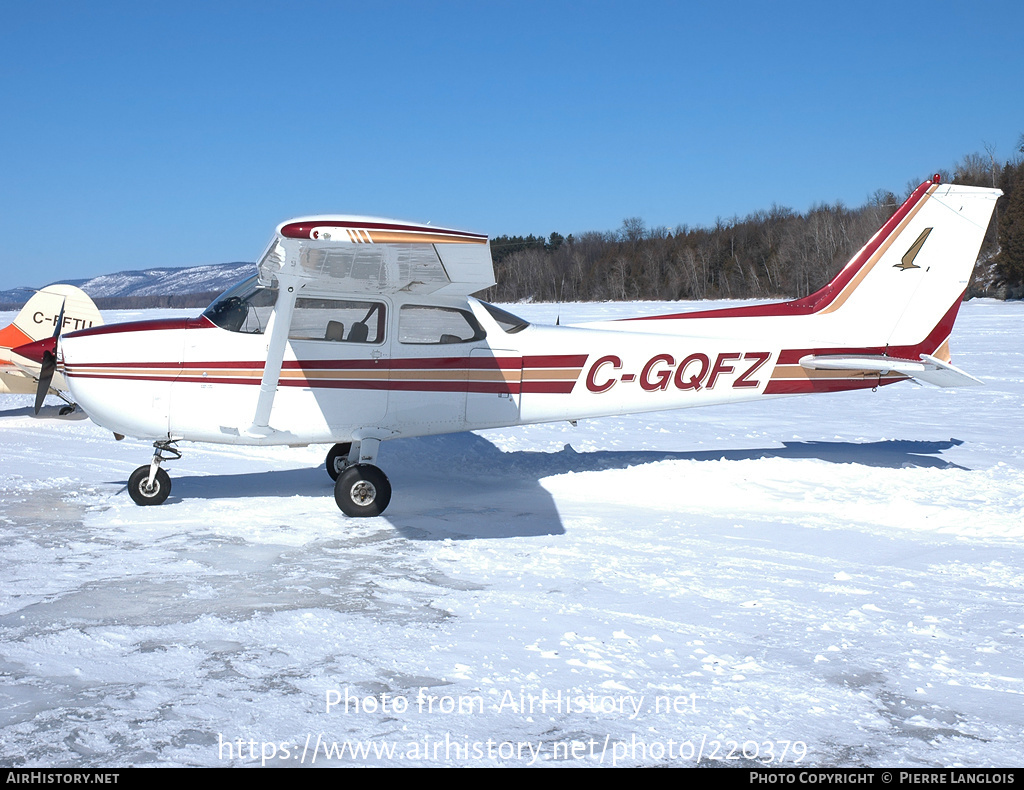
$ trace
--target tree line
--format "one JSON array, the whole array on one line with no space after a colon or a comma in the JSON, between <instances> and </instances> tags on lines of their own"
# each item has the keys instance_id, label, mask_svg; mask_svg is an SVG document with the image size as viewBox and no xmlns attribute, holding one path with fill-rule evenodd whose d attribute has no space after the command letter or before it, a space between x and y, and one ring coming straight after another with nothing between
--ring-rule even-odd
<instances>
[{"instance_id":1,"label":"tree line","mask_svg":"<svg viewBox=\"0 0 1024 790\"><path fill-rule=\"evenodd\" d=\"M878 189L865 204L853 209L840 203L815 205L804 214L776 205L741 218L719 219L712 227L648 227L641 218L626 218L617 230L564 236L556 231L547 236L498 236L490 239L497 284L483 295L487 300L500 302L539 301L663 300L794 297L805 296L823 287L899 206L918 184L912 183L902 197ZM992 153L966 155L951 172L940 172L943 183L1002 188L1003 193L983 244L968 294L1021 299L1024 293L1024 135L1020 137L1016 159L1000 163Z\"/></svg>"}]
</instances>

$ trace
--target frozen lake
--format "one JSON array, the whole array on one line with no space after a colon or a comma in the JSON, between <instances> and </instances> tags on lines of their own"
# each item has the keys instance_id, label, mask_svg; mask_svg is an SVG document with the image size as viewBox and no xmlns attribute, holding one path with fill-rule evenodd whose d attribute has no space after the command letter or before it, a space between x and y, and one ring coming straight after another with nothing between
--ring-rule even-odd
<instances>
[{"instance_id":1,"label":"frozen lake","mask_svg":"<svg viewBox=\"0 0 1024 790\"><path fill-rule=\"evenodd\" d=\"M954 364L985 380L986 387L946 391L907 383L881 389L734 406L387 442L377 460L395 487L385 516L356 522L338 512L323 462L327 447L292 449L183 445L184 457L169 466L174 488L164 507L138 508L123 483L152 453L147 443L115 439L81 415L59 419L54 398L36 419L29 396L6 396L0 407L0 764L17 767L298 765L743 765L876 766L1015 766L1024 720L1024 304L977 300L964 304L951 343ZM678 304L512 305L526 319L561 324L678 310ZM107 311L107 322L171 314Z\"/></svg>"}]
</instances>

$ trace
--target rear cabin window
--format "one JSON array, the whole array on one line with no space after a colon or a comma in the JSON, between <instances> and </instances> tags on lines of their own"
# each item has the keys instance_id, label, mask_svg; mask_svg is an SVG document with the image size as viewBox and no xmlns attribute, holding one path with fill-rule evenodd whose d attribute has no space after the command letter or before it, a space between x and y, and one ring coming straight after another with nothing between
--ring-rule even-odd
<instances>
[{"instance_id":1,"label":"rear cabin window","mask_svg":"<svg viewBox=\"0 0 1024 790\"><path fill-rule=\"evenodd\" d=\"M401 308L399 316L399 341L408 344L450 344L472 342L483 338L487 335L474 316L467 311L454 308L431 306L406 305Z\"/></svg>"},{"instance_id":2,"label":"rear cabin window","mask_svg":"<svg viewBox=\"0 0 1024 790\"><path fill-rule=\"evenodd\" d=\"M523 319L489 303L483 301L479 302L506 333L513 334L517 333L528 327L529 323Z\"/></svg>"},{"instance_id":3,"label":"rear cabin window","mask_svg":"<svg viewBox=\"0 0 1024 790\"><path fill-rule=\"evenodd\" d=\"M383 303L300 297L296 300L288 339L373 344L384 342L385 308Z\"/></svg>"}]
</instances>

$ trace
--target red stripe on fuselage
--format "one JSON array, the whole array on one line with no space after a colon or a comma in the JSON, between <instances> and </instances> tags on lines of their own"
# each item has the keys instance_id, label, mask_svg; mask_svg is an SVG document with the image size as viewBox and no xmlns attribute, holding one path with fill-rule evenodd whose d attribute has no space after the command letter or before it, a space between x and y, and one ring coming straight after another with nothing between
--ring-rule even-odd
<instances>
[{"instance_id":1,"label":"red stripe on fuselage","mask_svg":"<svg viewBox=\"0 0 1024 790\"><path fill-rule=\"evenodd\" d=\"M67 333L66 337L79 337L148 331L159 331L183 329L217 328L206 316L199 317L155 319L98 326Z\"/></svg>"},{"instance_id":2,"label":"red stripe on fuselage","mask_svg":"<svg viewBox=\"0 0 1024 790\"><path fill-rule=\"evenodd\" d=\"M419 372L423 379L373 378L332 379L326 378L281 378L278 386L317 388L439 392L520 393L566 394L572 391L587 356L583 354L493 358L458 358L452 357L386 360L310 360L288 361L283 364L282 370L308 372ZM257 385L262 382L263 361L181 362L139 363L122 362L71 365L67 370L68 378L189 383ZM576 378L569 380L534 379L522 382L518 380L481 381L470 378L432 379L431 374L470 373L476 371L528 371L563 370L576 368ZM196 375L200 371L235 371L259 375L240 376Z\"/></svg>"},{"instance_id":3,"label":"red stripe on fuselage","mask_svg":"<svg viewBox=\"0 0 1024 790\"><path fill-rule=\"evenodd\" d=\"M541 370L551 368L582 368L587 358L586 354L537 357L492 357L488 358L472 357L436 357L416 359L344 360L287 360L282 365L283 370L378 370L382 369L407 370L515 370L521 368L528 370ZM191 370L216 368L220 369L263 370L265 361L224 361L208 360L182 363L176 362L128 362L76 363L72 368L147 368Z\"/></svg>"}]
</instances>

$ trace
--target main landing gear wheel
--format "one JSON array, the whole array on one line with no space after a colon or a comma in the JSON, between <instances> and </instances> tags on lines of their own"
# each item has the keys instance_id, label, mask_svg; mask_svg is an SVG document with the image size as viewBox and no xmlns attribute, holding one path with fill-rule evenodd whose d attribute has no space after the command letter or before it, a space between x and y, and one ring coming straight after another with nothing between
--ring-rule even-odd
<instances>
[{"instance_id":1,"label":"main landing gear wheel","mask_svg":"<svg viewBox=\"0 0 1024 790\"><path fill-rule=\"evenodd\" d=\"M130 477L128 483L129 494L135 503L141 506L162 504L167 498L171 489L171 482L169 476L165 470L158 468L152 486L148 484L151 466L147 464L135 470Z\"/></svg>"},{"instance_id":2,"label":"main landing gear wheel","mask_svg":"<svg viewBox=\"0 0 1024 790\"><path fill-rule=\"evenodd\" d=\"M335 488L335 499L340 509L347 515L353 517L370 517L379 515L386 509L391 497L391 485L385 474L377 467L367 464L355 464L342 471L337 478Z\"/></svg>"},{"instance_id":3,"label":"main landing gear wheel","mask_svg":"<svg viewBox=\"0 0 1024 790\"><path fill-rule=\"evenodd\" d=\"M326 469L332 480L336 481L347 465L348 456L351 449L351 443L340 443L334 445L328 453L326 459Z\"/></svg>"}]
</instances>

